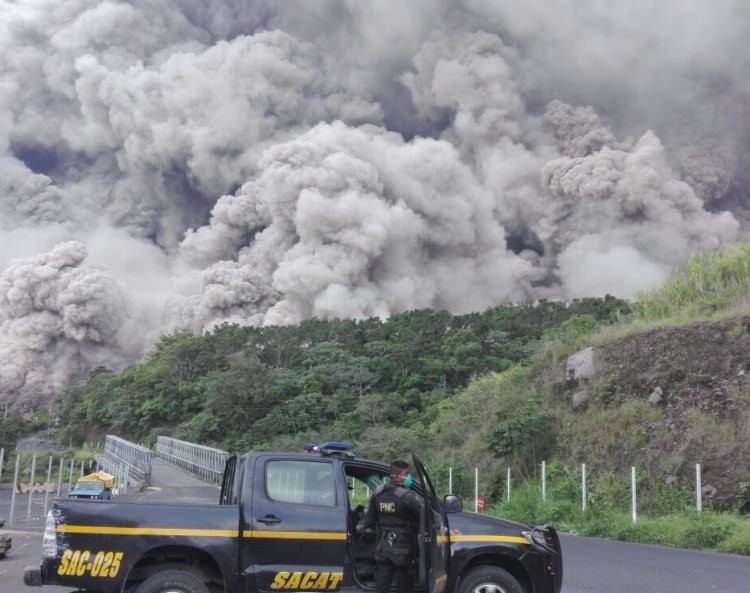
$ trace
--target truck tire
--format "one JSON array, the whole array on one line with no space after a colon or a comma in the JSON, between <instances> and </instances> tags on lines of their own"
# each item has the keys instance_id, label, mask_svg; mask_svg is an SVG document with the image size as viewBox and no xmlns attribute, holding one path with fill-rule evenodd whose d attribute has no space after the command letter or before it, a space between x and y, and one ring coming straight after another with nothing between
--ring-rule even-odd
<instances>
[{"instance_id":1,"label":"truck tire","mask_svg":"<svg viewBox=\"0 0 750 593\"><path fill-rule=\"evenodd\" d=\"M136 589L136 593L209 593L208 587L198 578L193 574L187 571L181 570L167 570L157 573L148 578Z\"/></svg>"},{"instance_id":2,"label":"truck tire","mask_svg":"<svg viewBox=\"0 0 750 593\"><path fill-rule=\"evenodd\" d=\"M519 583L510 573L503 569L498 567L486 565L477 567L473 569L461 580L458 593L524 593L523 589Z\"/></svg>"}]
</instances>

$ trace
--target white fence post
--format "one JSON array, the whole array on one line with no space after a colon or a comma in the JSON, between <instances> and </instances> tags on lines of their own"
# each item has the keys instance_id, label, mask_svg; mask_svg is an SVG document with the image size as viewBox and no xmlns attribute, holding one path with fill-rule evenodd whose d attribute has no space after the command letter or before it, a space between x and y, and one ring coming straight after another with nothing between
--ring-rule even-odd
<instances>
[{"instance_id":1,"label":"white fence post","mask_svg":"<svg viewBox=\"0 0 750 593\"><path fill-rule=\"evenodd\" d=\"M542 489L542 501L546 503L546 461L541 461L541 469Z\"/></svg>"},{"instance_id":2,"label":"white fence post","mask_svg":"<svg viewBox=\"0 0 750 593\"><path fill-rule=\"evenodd\" d=\"M449 477L448 490L448 494L452 494L453 492L453 482L452 467L449 467Z\"/></svg>"},{"instance_id":3,"label":"white fence post","mask_svg":"<svg viewBox=\"0 0 750 593\"><path fill-rule=\"evenodd\" d=\"M632 501L632 522L636 524L637 518L637 511L636 509L637 505L636 482L636 468L633 466L631 466L631 479Z\"/></svg>"},{"instance_id":4,"label":"white fence post","mask_svg":"<svg viewBox=\"0 0 750 593\"><path fill-rule=\"evenodd\" d=\"M698 513L702 513L702 491L701 468L700 464L696 464L696 508Z\"/></svg>"},{"instance_id":5,"label":"white fence post","mask_svg":"<svg viewBox=\"0 0 750 593\"><path fill-rule=\"evenodd\" d=\"M0 479L2 478L3 468L5 450L4 448L0 448Z\"/></svg>"},{"instance_id":6,"label":"white fence post","mask_svg":"<svg viewBox=\"0 0 750 593\"><path fill-rule=\"evenodd\" d=\"M18 478L20 462L20 454L17 454L16 459L13 482L12 486L11 499L11 504L9 514L9 525L13 525L14 521L14 512L16 493L18 485Z\"/></svg>"},{"instance_id":7,"label":"white fence post","mask_svg":"<svg viewBox=\"0 0 750 593\"><path fill-rule=\"evenodd\" d=\"M52 470L52 466L53 458L51 454L49 459L47 476L46 481L44 487L44 512L43 514L46 518L48 504L49 490L49 485L51 482Z\"/></svg>"},{"instance_id":8,"label":"white fence post","mask_svg":"<svg viewBox=\"0 0 750 593\"><path fill-rule=\"evenodd\" d=\"M478 467L475 467L475 500L474 511L478 513L478 498L479 494L478 485Z\"/></svg>"},{"instance_id":9,"label":"white fence post","mask_svg":"<svg viewBox=\"0 0 750 593\"><path fill-rule=\"evenodd\" d=\"M29 493L27 509L27 521L31 516L31 512L34 482L35 478L36 458L36 454L33 454L32 459L32 463L30 476L29 483Z\"/></svg>"},{"instance_id":10,"label":"white fence post","mask_svg":"<svg viewBox=\"0 0 750 593\"><path fill-rule=\"evenodd\" d=\"M62 479L63 467L64 461L62 457L60 459L58 480L56 496L60 498L61 491Z\"/></svg>"},{"instance_id":11,"label":"white fence post","mask_svg":"<svg viewBox=\"0 0 750 593\"><path fill-rule=\"evenodd\" d=\"M72 487L72 479L74 463L74 458L71 458L70 466L69 471L68 490L69 490L69 492Z\"/></svg>"},{"instance_id":12,"label":"white fence post","mask_svg":"<svg viewBox=\"0 0 750 593\"><path fill-rule=\"evenodd\" d=\"M507 500L510 501L511 495L511 469L509 466L507 469Z\"/></svg>"},{"instance_id":13,"label":"white fence post","mask_svg":"<svg viewBox=\"0 0 750 593\"><path fill-rule=\"evenodd\" d=\"M586 471L586 464L582 462L581 466L582 484L582 510L585 514L587 507L587 494Z\"/></svg>"}]
</instances>

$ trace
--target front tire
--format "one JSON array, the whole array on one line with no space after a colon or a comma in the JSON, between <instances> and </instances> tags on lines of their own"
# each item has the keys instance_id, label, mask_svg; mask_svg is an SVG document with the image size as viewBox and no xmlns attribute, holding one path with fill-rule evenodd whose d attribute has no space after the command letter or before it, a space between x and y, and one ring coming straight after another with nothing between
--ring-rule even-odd
<instances>
[{"instance_id":1,"label":"front tire","mask_svg":"<svg viewBox=\"0 0 750 593\"><path fill-rule=\"evenodd\" d=\"M458 591L458 593L524 593L523 589L517 580L507 571L501 568L493 566L480 566L471 570L461 581Z\"/></svg>"},{"instance_id":2,"label":"front tire","mask_svg":"<svg viewBox=\"0 0 750 593\"><path fill-rule=\"evenodd\" d=\"M136 589L136 593L209 593L209 589L200 579L190 572L182 570L166 570L157 573L148 578Z\"/></svg>"}]
</instances>

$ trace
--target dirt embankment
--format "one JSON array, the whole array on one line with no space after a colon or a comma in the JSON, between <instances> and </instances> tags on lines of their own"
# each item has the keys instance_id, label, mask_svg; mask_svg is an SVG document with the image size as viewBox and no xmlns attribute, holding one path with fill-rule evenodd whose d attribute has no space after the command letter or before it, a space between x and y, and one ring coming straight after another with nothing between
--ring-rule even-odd
<instances>
[{"instance_id":1,"label":"dirt embankment","mask_svg":"<svg viewBox=\"0 0 750 593\"><path fill-rule=\"evenodd\" d=\"M570 397L572 413L581 420L587 415L598 414L612 421L610 436L622 430L612 449L613 462L621 465L646 460L652 470L666 476L677 475L682 482L692 482L696 462L702 464L704 495L722 507L737 504L750 510L750 316L655 330L633 335L594 347L589 377L568 381L566 390Z\"/></svg>"}]
</instances>

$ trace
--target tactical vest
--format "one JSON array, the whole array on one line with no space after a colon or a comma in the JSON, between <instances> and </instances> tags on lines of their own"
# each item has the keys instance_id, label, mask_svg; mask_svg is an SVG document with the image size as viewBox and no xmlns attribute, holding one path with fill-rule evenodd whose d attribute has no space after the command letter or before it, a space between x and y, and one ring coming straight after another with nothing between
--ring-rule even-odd
<instances>
[{"instance_id":1,"label":"tactical vest","mask_svg":"<svg viewBox=\"0 0 750 593\"><path fill-rule=\"evenodd\" d=\"M378 515L378 538L375 556L376 560L388 559L396 565L404 565L409 563L416 557L418 524L414 522L405 501L405 496L415 496L406 489L389 483L378 487L373 496L375 505Z\"/></svg>"}]
</instances>

